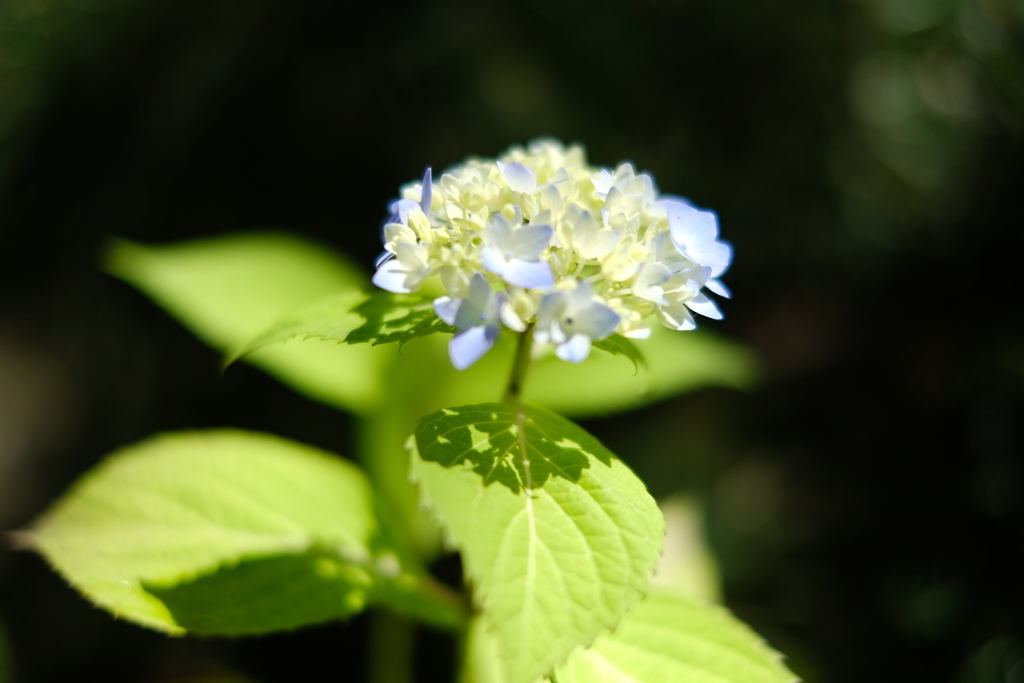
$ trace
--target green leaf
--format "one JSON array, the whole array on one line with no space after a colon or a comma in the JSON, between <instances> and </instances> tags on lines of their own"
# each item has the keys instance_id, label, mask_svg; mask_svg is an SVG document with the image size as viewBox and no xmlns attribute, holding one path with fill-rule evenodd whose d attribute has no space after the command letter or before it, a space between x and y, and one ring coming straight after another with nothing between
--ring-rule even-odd
<instances>
[{"instance_id":1,"label":"green leaf","mask_svg":"<svg viewBox=\"0 0 1024 683\"><path fill-rule=\"evenodd\" d=\"M357 314L352 312L354 307L366 300L366 294L355 291L343 293L319 302L299 312L285 317L257 336L235 352L229 355L225 362L226 366L262 348L277 343L282 343L301 336L305 340L311 338L338 343L343 342L350 332L363 323L363 318Z\"/></svg>"},{"instance_id":2,"label":"green leaf","mask_svg":"<svg viewBox=\"0 0 1024 683\"><path fill-rule=\"evenodd\" d=\"M765 644L759 636L721 607L698 601L670 589L652 588L650 592L624 616L614 631L600 635L590 648L574 650L551 678L561 683L791 683L798 679L782 664L782 656ZM460 683L508 683L499 666L495 632L482 614L473 619L468 631Z\"/></svg>"},{"instance_id":3,"label":"green leaf","mask_svg":"<svg viewBox=\"0 0 1024 683\"><path fill-rule=\"evenodd\" d=\"M556 673L557 683L621 683L625 681L636 683L792 683L798 680L783 664L781 655L767 646L759 636L719 606L700 603L666 589L654 588L645 598L631 609L614 631L598 638L590 648L575 650Z\"/></svg>"},{"instance_id":4,"label":"green leaf","mask_svg":"<svg viewBox=\"0 0 1024 683\"><path fill-rule=\"evenodd\" d=\"M344 297L361 293L368 283L364 274L326 247L288 235L276 233L253 233L184 242L165 246L144 246L120 240L113 242L107 261L107 271L133 284L208 344L226 354L235 351L286 315L334 296ZM382 372L389 359L382 353L367 346L352 347L313 341L257 350L245 359L307 396L334 406L358 412L367 412L384 399Z\"/></svg>"},{"instance_id":5,"label":"green leaf","mask_svg":"<svg viewBox=\"0 0 1024 683\"><path fill-rule=\"evenodd\" d=\"M369 602L383 603L450 627L460 622L457 605L445 597L398 544L384 520L365 477L353 464L315 449L268 435L227 430L162 435L117 452L84 477L23 536L90 600L126 619L167 632L236 635L286 629L352 615Z\"/></svg>"},{"instance_id":6,"label":"green leaf","mask_svg":"<svg viewBox=\"0 0 1024 683\"><path fill-rule=\"evenodd\" d=\"M581 428L543 409L495 403L444 409L424 418L409 443L412 449L412 476L418 480L424 500L436 511L456 546L462 551L465 570L475 587L475 600L494 628L508 683L529 683L551 672L577 644L588 645L602 628L613 628L633 600L644 590L658 557L664 526L661 514L640 480L624 464Z\"/></svg>"},{"instance_id":7,"label":"green leaf","mask_svg":"<svg viewBox=\"0 0 1024 683\"><path fill-rule=\"evenodd\" d=\"M350 344L369 343L376 345L395 342L405 343L414 339L438 332L453 334L457 331L442 321L434 312L433 301L435 297L422 294L395 294L378 290L369 295L368 299L352 310L364 319L363 323L346 336L345 341Z\"/></svg>"},{"instance_id":8,"label":"green leaf","mask_svg":"<svg viewBox=\"0 0 1024 683\"><path fill-rule=\"evenodd\" d=\"M630 360L633 364L635 375L641 365L646 365L645 360L638 347L630 340L617 334L593 343L594 348L616 355L621 355Z\"/></svg>"},{"instance_id":9,"label":"green leaf","mask_svg":"<svg viewBox=\"0 0 1024 683\"><path fill-rule=\"evenodd\" d=\"M269 345L300 337L353 344L368 343L375 345L397 342L404 343L416 338L439 332L451 334L456 330L439 319L433 309L433 297L420 294L395 294L378 290L367 293L348 292L317 303L295 314L287 316L270 327L228 358L227 364Z\"/></svg>"}]
</instances>

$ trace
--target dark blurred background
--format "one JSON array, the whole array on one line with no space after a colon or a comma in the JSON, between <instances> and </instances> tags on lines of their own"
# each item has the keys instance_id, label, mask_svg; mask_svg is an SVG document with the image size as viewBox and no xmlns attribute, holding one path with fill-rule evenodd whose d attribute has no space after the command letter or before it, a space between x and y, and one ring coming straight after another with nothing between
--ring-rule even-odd
<instances>
[{"instance_id":1,"label":"dark blurred background","mask_svg":"<svg viewBox=\"0 0 1024 683\"><path fill-rule=\"evenodd\" d=\"M764 362L764 379L753 393L706 390L587 426L633 466L658 497L683 491L705 502L711 543L721 562L727 604L779 648L808 683L896 682L1024 683L1024 465L1020 416L1024 415L1024 320L1020 308L1024 174L1024 1L1011 0L683 0L364 3L282 0L0 0L0 529L21 528L105 453L159 430L228 425L272 431L343 453L350 449L348 420L245 366L220 377L217 356L141 295L97 270L108 235L158 243L271 225L318 238L368 266L380 248L376 229L398 185L473 154L489 156L543 134L587 145L592 163L611 166L624 158L653 173L662 189L716 210L737 257L726 280L736 293L716 331L754 347ZM37 556L0 549L0 614L13 649L18 681L182 681L226 671L259 681L361 680L366 620L246 641L171 639L114 620L77 597ZM451 641L425 633L418 644L422 681L451 680Z\"/></svg>"}]
</instances>

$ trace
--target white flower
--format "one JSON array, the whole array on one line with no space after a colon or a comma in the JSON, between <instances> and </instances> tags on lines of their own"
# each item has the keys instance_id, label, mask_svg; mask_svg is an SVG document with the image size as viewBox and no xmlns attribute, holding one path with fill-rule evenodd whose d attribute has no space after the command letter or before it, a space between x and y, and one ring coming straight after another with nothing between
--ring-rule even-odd
<instances>
[{"instance_id":1,"label":"white flower","mask_svg":"<svg viewBox=\"0 0 1024 683\"><path fill-rule=\"evenodd\" d=\"M500 276L511 285L526 288L550 288L554 280L550 264L540 259L540 254L549 244L552 233L551 225L539 225L535 224L521 225L521 214L517 206L513 223L500 213L496 213L483 232L484 247L481 257L482 264L487 270Z\"/></svg>"},{"instance_id":2,"label":"white flower","mask_svg":"<svg viewBox=\"0 0 1024 683\"><path fill-rule=\"evenodd\" d=\"M591 287L586 283L581 281L573 291L557 291L546 294L541 302L534 331L534 340L540 344L556 344L556 355L561 359L579 364L589 356L592 342L601 340L611 335L620 321L620 316L608 306L593 299Z\"/></svg>"},{"instance_id":3,"label":"white flower","mask_svg":"<svg viewBox=\"0 0 1024 683\"><path fill-rule=\"evenodd\" d=\"M708 288L723 296L729 296L728 290L714 279L724 273L728 268L732 259L732 248L728 243L717 240L718 234L718 225L716 213L709 211L701 211L684 202L669 200L665 204L672 241L682 255L699 265L711 267L711 278L708 282Z\"/></svg>"},{"instance_id":4,"label":"white flower","mask_svg":"<svg viewBox=\"0 0 1024 683\"><path fill-rule=\"evenodd\" d=\"M404 240L396 243L394 253L396 258L384 261L378 268L372 279L373 284L388 291L396 293L407 293L417 290L423 281L430 273L429 252L423 245L410 241Z\"/></svg>"},{"instance_id":5,"label":"white flower","mask_svg":"<svg viewBox=\"0 0 1024 683\"><path fill-rule=\"evenodd\" d=\"M385 243L392 241L387 235L387 228L393 225L409 226L409 214L419 208L425 215L429 217L432 199L432 170L429 166L425 172L420 191L420 198L419 202L406 198L397 200L389 206L391 214L384 228L384 235ZM374 266L378 268L395 256L395 251L385 250L377 259Z\"/></svg>"},{"instance_id":6,"label":"white flower","mask_svg":"<svg viewBox=\"0 0 1024 683\"><path fill-rule=\"evenodd\" d=\"M728 296L728 289L717 279L731 264L732 248L719 238L716 214L698 209L682 198L660 195L651 176L636 173L630 164L621 164L613 170L588 166L582 149L543 139L524 147L513 147L497 160L472 159L445 171L435 184L429 167L421 183L403 186L401 198L393 203L383 233L385 248L372 282L391 292L406 293L418 290L428 278L436 275L448 294L435 300L435 313L459 330L448 347L454 366L465 369L490 349L503 326L522 333L531 328L537 343L554 345L557 357L577 363L587 358L592 344L614 333L639 340L648 337L651 316L676 331L695 328L693 313L721 319L721 310L702 290Z\"/></svg>"},{"instance_id":7,"label":"white flower","mask_svg":"<svg viewBox=\"0 0 1024 683\"><path fill-rule=\"evenodd\" d=\"M449 356L454 367L460 371L469 367L482 357L492 347L500 332L499 310L504 300L503 293L495 293L482 275L477 272L470 281L468 288L468 296L464 298L440 297L434 300L434 310L443 321L459 330L449 343Z\"/></svg>"}]
</instances>

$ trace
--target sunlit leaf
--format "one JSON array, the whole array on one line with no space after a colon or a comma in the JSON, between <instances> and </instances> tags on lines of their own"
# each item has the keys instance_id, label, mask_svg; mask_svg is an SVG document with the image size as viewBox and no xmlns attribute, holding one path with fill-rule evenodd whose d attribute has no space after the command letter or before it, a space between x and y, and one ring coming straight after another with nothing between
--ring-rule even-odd
<instances>
[{"instance_id":1,"label":"sunlit leaf","mask_svg":"<svg viewBox=\"0 0 1024 683\"><path fill-rule=\"evenodd\" d=\"M368 293L347 292L317 303L296 313L284 317L228 357L228 364L269 345L297 338L322 340L350 344L368 343L374 345L398 342L402 343L437 332L454 333L454 329L439 319L433 309L433 297L416 294L397 294L376 290Z\"/></svg>"},{"instance_id":2,"label":"sunlit leaf","mask_svg":"<svg viewBox=\"0 0 1024 683\"><path fill-rule=\"evenodd\" d=\"M792 683L798 679L783 665L781 655L767 646L759 636L719 606L700 603L663 588L652 588L646 597L631 609L613 632L599 637L589 649L577 649L555 673L558 683L746 683Z\"/></svg>"},{"instance_id":3,"label":"sunlit leaf","mask_svg":"<svg viewBox=\"0 0 1024 683\"><path fill-rule=\"evenodd\" d=\"M363 318L351 310L366 299L366 295L359 291L349 291L316 303L309 307L281 319L226 358L226 366L264 347L298 338L302 340L313 339L338 343L343 342L350 332L363 323Z\"/></svg>"},{"instance_id":4,"label":"sunlit leaf","mask_svg":"<svg viewBox=\"0 0 1024 683\"><path fill-rule=\"evenodd\" d=\"M145 246L123 241L113 243L107 262L108 271L136 286L212 347L226 354L234 352L285 316L334 296L346 297L361 293L368 283L364 274L322 245L279 233L254 233L191 241L162 246ZM252 352L246 359L307 396L344 409L360 412L370 411L383 399L382 370L388 361L384 353L367 345L349 346L311 340L303 343L272 346Z\"/></svg>"},{"instance_id":5,"label":"sunlit leaf","mask_svg":"<svg viewBox=\"0 0 1024 683\"><path fill-rule=\"evenodd\" d=\"M460 619L456 604L439 592L398 544L382 519L368 483L356 466L312 448L267 435L235 431L172 433L120 450L83 478L23 536L51 562L56 569L88 598L119 616L166 632L235 635L291 628L352 615L369 603L381 602L443 625L455 625Z\"/></svg>"},{"instance_id":6,"label":"sunlit leaf","mask_svg":"<svg viewBox=\"0 0 1024 683\"><path fill-rule=\"evenodd\" d=\"M635 342L647 361L637 371L625 357L595 352L581 365L564 362L549 354L534 361L525 381L525 400L567 416L590 416L610 414L632 409L685 392L709 386L749 388L755 380L757 366L752 353L740 345L702 331L676 332L657 326L650 339ZM360 450L365 453L365 465L399 511L425 557L439 549L435 528L419 511L417 491L406 482L408 462L401 445L419 417L447 406L487 402L500 399L507 385L515 347L515 334L504 331L493 349L466 371L456 371L448 360L447 335L437 335L414 341L395 351L385 380L392 393L386 409L370 415L359 424Z\"/></svg>"},{"instance_id":7,"label":"sunlit leaf","mask_svg":"<svg viewBox=\"0 0 1024 683\"><path fill-rule=\"evenodd\" d=\"M556 671L552 680L561 683L792 683L798 679L782 664L782 656L765 644L759 636L719 606L697 601L674 590L658 587L650 590L647 595L627 612L613 632L600 635L589 648L576 648ZM496 632L484 616L475 617L469 629L460 683L509 683L499 665Z\"/></svg>"},{"instance_id":8,"label":"sunlit leaf","mask_svg":"<svg viewBox=\"0 0 1024 683\"><path fill-rule=\"evenodd\" d=\"M624 464L581 428L547 411L529 406L519 412L513 405L496 403L444 409L423 418L412 439L412 475L419 482L424 500L433 508L462 554L465 571L474 584L474 598L493 627L508 683L529 683L550 672L578 644L588 645L602 628L611 628L646 587L659 553L664 526L660 512L640 480Z\"/></svg>"}]
</instances>

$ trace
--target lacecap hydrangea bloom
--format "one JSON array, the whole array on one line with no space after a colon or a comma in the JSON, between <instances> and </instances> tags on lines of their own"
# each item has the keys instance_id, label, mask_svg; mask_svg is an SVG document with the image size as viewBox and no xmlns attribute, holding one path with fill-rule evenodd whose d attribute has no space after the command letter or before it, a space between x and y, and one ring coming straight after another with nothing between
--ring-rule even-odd
<instances>
[{"instance_id":1,"label":"lacecap hydrangea bloom","mask_svg":"<svg viewBox=\"0 0 1024 683\"><path fill-rule=\"evenodd\" d=\"M538 345L552 345L559 359L579 363L588 357L593 343L616 333L635 340L649 337L651 316L673 330L695 329L694 313L720 320L724 316L705 290L728 298L729 292L717 278L728 269L733 254L729 244L718 239L717 214L697 208L683 198L659 194L651 177L624 163L613 170L587 165L583 148L542 139L525 148L513 147L497 160L471 159L446 171L436 182L429 167L421 183L404 186L384 228L385 251L378 261L373 283L389 292L408 293L418 290L426 279L437 274L447 294L434 300L435 314L458 331L449 344L450 359L458 370L471 366L492 347L503 326L517 332L529 332Z\"/></svg>"}]
</instances>

